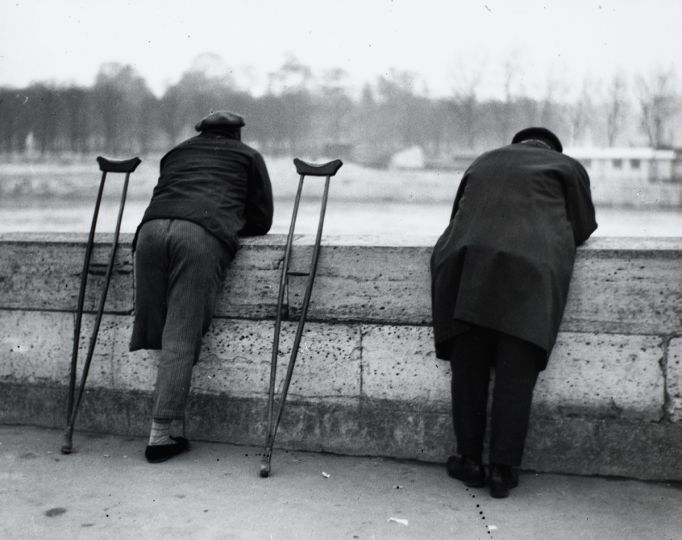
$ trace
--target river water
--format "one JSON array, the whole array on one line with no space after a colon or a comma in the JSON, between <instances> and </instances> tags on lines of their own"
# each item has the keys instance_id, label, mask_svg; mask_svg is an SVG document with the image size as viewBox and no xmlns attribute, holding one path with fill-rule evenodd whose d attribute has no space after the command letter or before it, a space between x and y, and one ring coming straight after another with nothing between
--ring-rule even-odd
<instances>
[{"instance_id":1,"label":"river water","mask_svg":"<svg viewBox=\"0 0 682 540\"><path fill-rule=\"evenodd\" d=\"M431 203L379 202L374 201L358 202L331 199L327 209L324 230L325 235L386 235L413 238L425 237L431 239L439 235L447 224L451 208L450 204ZM33 200L29 202L16 201L0 203L0 232L88 232L92 218L93 205L82 201L41 202ZM648 209L603 207L596 210L599 227L595 234L599 236L631 236L635 237L682 236L682 209ZM303 200L301 204L296 231L305 234L313 234L316 230L319 213L319 202ZM144 212L147 201L132 200L126 204L121 232L134 232ZM290 200L276 200L275 205L275 217L271 233L287 234L291 217L292 204ZM97 230L101 232L114 231L118 206L116 201L105 201L102 206Z\"/></svg>"},{"instance_id":2,"label":"river water","mask_svg":"<svg viewBox=\"0 0 682 540\"><path fill-rule=\"evenodd\" d=\"M369 169L353 163L345 163L331 189L324 231L328 235L362 235L425 238L437 237L447 224L460 173L453 171L405 171ZM94 161L82 159L63 163L52 159L39 163L22 160L10 163L0 163L0 232L87 232L90 226L99 175L94 169ZM652 207L602 207L597 209L598 229L595 234L602 236L682 236L682 206L659 209ZM287 233L289 226L293 199L298 180L290 159L267 158L275 199L275 217L272 233ZM134 232L144 212L158 175L158 158L144 159L131 181L122 227L122 232ZM305 234L314 233L317 225L322 184L307 181L296 231ZM98 228L101 232L114 231L121 185L113 176L106 184Z\"/></svg>"}]
</instances>

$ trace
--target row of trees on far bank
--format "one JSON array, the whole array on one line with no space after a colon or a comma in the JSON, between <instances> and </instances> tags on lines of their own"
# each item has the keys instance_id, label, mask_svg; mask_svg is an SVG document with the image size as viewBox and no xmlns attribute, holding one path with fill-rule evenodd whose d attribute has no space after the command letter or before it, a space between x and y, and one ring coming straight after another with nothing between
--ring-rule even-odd
<instances>
[{"instance_id":1,"label":"row of trees on far bank","mask_svg":"<svg viewBox=\"0 0 682 540\"><path fill-rule=\"evenodd\" d=\"M584 81L580 90L569 100L557 82L549 81L543 98L531 98L513 90L515 71L509 66L501 99L480 98L480 77L472 76L461 79L448 97L431 97L415 73L394 70L363 86L361 92L352 93L348 74L337 68L318 74L291 57L276 72L269 74L267 90L257 96L237 83L228 73L216 74L200 64L192 67L160 97L153 95L143 77L130 66L111 63L103 64L91 87L38 82L24 88L0 88L0 153L107 153L113 155L162 151L192 134L194 123L213 109L230 109L243 113L247 121L243 138L270 155L288 154L313 155L321 153L351 151L363 162L379 162L395 150L419 144L428 155L441 160L456 152L471 152L508 142L517 129L530 125L544 125L558 132L566 146L584 145L607 146L630 145L671 146L679 143L681 98L673 71L657 70L645 76L628 77L622 73L599 83Z\"/></svg>"}]
</instances>

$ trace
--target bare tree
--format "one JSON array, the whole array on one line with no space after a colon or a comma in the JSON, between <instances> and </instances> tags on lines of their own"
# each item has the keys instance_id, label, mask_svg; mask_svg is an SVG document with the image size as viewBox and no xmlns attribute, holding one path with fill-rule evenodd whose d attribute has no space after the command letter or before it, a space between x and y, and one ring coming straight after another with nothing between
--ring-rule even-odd
<instances>
[{"instance_id":1,"label":"bare tree","mask_svg":"<svg viewBox=\"0 0 682 540\"><path fill-rule=\"evenodd\" d=\"M82 153L86 151L90 127L89 123L90 113L89 93L87 89L75 86L67 87L62 93L63 99L64 120L62 128L67 142L66 146L70 151Z\"/></svg>"},{"instance_id":2,"label":"bare tree","mask_svg":"<svg viewBox=\"0 0 682 540\"><path fill-rule=\"evenodd\" d=\"M595 93L594 85L593 81L586 77L583 80L580 92L569 110L569 117L571 132L571 144L576 145L580 144L584 139L592 124L593 110L593 97Z\"/></svg>"},{"instance_id":3,"label":"bare tree","mask_svg":"<svg viewBox=\"0 0 682 540\"><path fill-rule=\"evenodd\" d=\"M606 129L607 143L609 147L614 146L622 132L629 107L627 96L627 81L623 73L617 73L613 77L608 88L607 93Z\"/></svg>"},{"instance_id":4,"label":"bare tree","mask_svg":"<svg viewBox=\"0 0 682 540\"><path fill-rule=\"evenodd\" d=\"M195 56L188 71L192 73L201 73L208 79L214 81L218 81L223 85L231 87L235 86L235 78L230 67L221 56L215 53L203 53Z\"/></svg>"},{"instance_id":5,"label":"bare tree","mask_svg":"<svg viewBox=\"0 0 682 540\"><path fill-rule=\"evenodd\" d=\"M459 121L466 148L471 149L475 149L479 133L478 116L478 89L482 80L482 64L465 66L464 67L461 62L457 65L454 77L455 81L454 98L455 114Z\"/></svg>"},{"instance_id":6,"label":"bare tree","mask_svg":"<svg viewBox=\"0 0 682 540\"><path fill-rule=\"evenodd\" d=\"M284 62L277 71L268 74L268 92L272 94L279 95L287 93L297 93L309 90L309 85L312 80L312 70L301 62L293 55L288 54Z\"/></svg>"},{"instance_id":7,"label":"bare tree","mask_svg":"<svg viewBox=\"0 0 682 540\"><path fill-rule=\"evenodd\" d=\"M353 104L348 94L348 88L349 84L348 73L344 70L336 68L324 71L318 90L321 103L321 113L324 117L320 123L320 129L325 139L336 142L342 140L346 131L346 124L350 116Z\"/></svg>"},{"instance_id":8,"label":"bare tree","mask_svg":"<svg viewBox=\"0 0 682 540\"><path fill-rule=\"evenodd\" d=\"M0 149L4 152L24 152L26 148L27 137L31 131L31 125L32 121L31 109L33 105L31 97L27 90L15 90L8 88L0 88Z\"/></svg>"},{"instance_id":9,"label":"bare tree","mask_svg":"<svg viewBox=\"0 0 682 540\"><path fill-rule=\"evenodd\" d=\"M516 54L512 53L503 61L502 67L503 99L499 106L494 108L496 122L497 120L500 143L504 144L511 140L514 123L514 98L514 93L518 78L521 72L521 68Z\"/></svg>"},{"instance_id":10,"label":"bare tree","mask_svg":"<svg viewBox=\"0 0 682 540\"><path fill-rule=\"evenodd\" d=\"M49 85L42 83L38 83L30 86L27 91L30 98L29 100L32 104L29 110L30 125L32 133L40 153L44 154L55 150L57 134L57 103L58 89L53 85Z\"/></svg>"},{"instance_id":11,"label":"bare tree","mask_svg":"<svg viewBox=\"0 0 682 540\"><path fill-rule=\"evenodd\" d=\"M216 54L206 53L198 56L194 59L190 68L182 76L178 82L167 89L160 101L159 123L170 144L174 144L193 133L191 126L199 119L214 110L229 108L244 113L244 108L247 104L242 92L236 90L235 78L230 67Z\"/></svg>"},{"instance_id":12,"label":"bare tree","mask_svg":"<svg viewBox=\"0 0 682 540\"><path fill-rule=\"evenodd\" d=\"M380 114L379 119L382 130L381 136L387 143L386 148L394 146L393 150L406 146L425 143L424 124L426 119L421 109L422 99L415 94L415 87L423 85L416 73L410 71L391 69L387 75L378 78L377 89L380 104L379 108Z\"/></svg>"},{"instance_id":13,"label":"bare tree","mask_svg":"<svg viewBox=\"0 0 682 540\"><path fill-rule=\"evenodd\" d=\"M148 103L149 99L153 97L144 80L131 66L114 63L107 63L102 65L97 75L93 92L93 96L99 116L97 127L103 139L103 145L108 151L116 153L147 146L143 139L148 134L146 130L142 128L142 123L147 121L143 112Z\"/></svg>"},{"instance_id":14,"label":"bare tree","mask_svg":"<svg viewBox=\"0 0 682 540\"><path fill-rule=\"evenodd\" d=\"M291 153L304 151L304 139L309 130L311 123L312 97L309 88L313 78L312 70L290 54L278 70L268 75L268 91L265 97L270 106L273 115L269 118L273 131L278 134L277 138L280 145L284 142L283 150Z\"/></svg>"},{"instance_id":15,"label":"bare tree","mask_svg":"<svg viewBox=\"0 0 682 540\"><path fill-rule=\"evenodd\" d=\"M540 106L540 125L553 129L557 129L557 127L563 123L562 113L560 104L561 98L561 94L565 92L565 88L557 78L549 74L546 82L545 93Z\"/></svg>"},{"instance_id":16,"label":"bare tree","mask_svg":"<svg viewBox=\"0 0 682 540\"><path fill-rule=\"evenodd\" d=\"M676 105L677 97L674 89L675 75L672 68L667 70L657 69L647 77L641 76L637 79L638 96L641 114L640 125L646 136L650 145L655 148L670 144L672 140L672 134L668 128L671 118L676 111Z\"/></svg>"}]
</instances>

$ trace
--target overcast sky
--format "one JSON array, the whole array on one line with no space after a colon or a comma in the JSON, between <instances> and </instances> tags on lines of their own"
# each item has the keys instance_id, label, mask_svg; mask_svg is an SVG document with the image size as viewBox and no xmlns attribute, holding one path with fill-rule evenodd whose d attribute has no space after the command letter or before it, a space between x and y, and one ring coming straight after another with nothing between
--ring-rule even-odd
<instances>
[{"instance_id":1,"label":"overcast sky","mask_svg":"<svg viewBox=\"0 0 682 540\"><path fill-rule=\"evenodd\" d=\"M242 0L86 0L0 0L0 85L20 87L38 80L91 85L102 62L130 64L145 78L154 92L160 95L168 84L174 83L200 53L218 53L243 83L246 66L253 66L252 80L254 88L263 83L265 74L278 68L289 52L317 71L337 67L345 69L356 83L372 79L392 68L415 71L424 78L432 94L441 95L479 75L481 94L500 94L502 86L502 66L508 58L514 61L518 94L542 95L549 79L578 87L584 76L603 81L618 69L633 74L674 67L679 76L682 59L682 1L676 0L468 0Z\"/></svg>"}]
</instances>

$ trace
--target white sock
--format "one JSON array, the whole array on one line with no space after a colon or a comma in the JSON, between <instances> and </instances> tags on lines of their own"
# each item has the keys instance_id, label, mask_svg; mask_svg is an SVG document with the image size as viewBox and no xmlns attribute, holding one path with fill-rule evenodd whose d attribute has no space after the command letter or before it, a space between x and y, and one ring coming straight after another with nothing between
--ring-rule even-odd
<instances>
[{"instance_id":1,"label":"white sock","mask_svg":"<svg viewBox=\"0 0 682 540\"><path fill-rule=\"evenodd\" d=\"M172 420L170 419L153 419L152 422L149 440L149 446L159 445L172 444L175 442L170 437L170 428Z\"/></svg>"}]
</instances>

